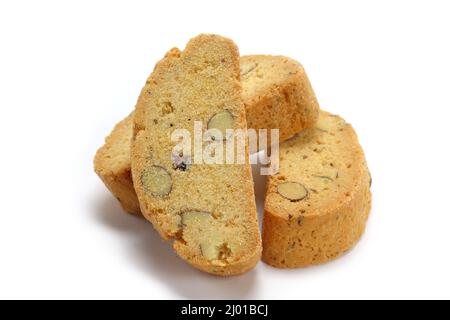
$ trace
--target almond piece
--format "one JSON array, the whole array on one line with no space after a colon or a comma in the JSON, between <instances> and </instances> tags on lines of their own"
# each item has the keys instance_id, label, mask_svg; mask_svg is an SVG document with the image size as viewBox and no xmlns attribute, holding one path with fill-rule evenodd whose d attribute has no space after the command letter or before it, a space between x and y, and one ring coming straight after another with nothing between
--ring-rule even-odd
<instances>
[{"instance_id":1,"label":"almond piece","mask_svg":"<svg viewBox=\"0 0 450 320\"><path fill-rule=\"evenodd\" d=\"M217 129L221 131L223 139L227 138L226 137L226 129L230 129L234 128L234 118L230 111L226 110L221 112L220 112L212 116L208 122L207 128L210 129Z\"/></svg>"},{"instance_id":2,"label":"almond piece","mask_svg":"<svg viewBox=\"0 0 450 320\"><path fill-rule=\"evenodd\" d=\"M296 182L286 182L279 184L277 187L277 192L283 197L289 200L294 202L303 200L304 199L308 196L308 192L306 188L301 184Z\"/></svg>"},{"instance_id":3,"label":"almond piece","mask_svg":"<svg viewBox=\"0 0 450 320\"><path fill-rule=\"evenodd\" d=\"M143 170L141 177L141 181L144 191L149 194L160 197L167 196L171 192L172 188L172 179L170 174L163 167L154 165L150 167Z\"/></svg>"}]
</instances>

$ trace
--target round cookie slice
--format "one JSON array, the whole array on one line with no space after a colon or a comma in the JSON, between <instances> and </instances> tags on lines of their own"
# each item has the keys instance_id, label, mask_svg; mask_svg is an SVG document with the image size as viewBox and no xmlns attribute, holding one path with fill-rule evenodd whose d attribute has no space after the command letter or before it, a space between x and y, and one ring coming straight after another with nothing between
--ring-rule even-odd
<instances>
[{"instance_id":1,"label":"round cookie slice","mask_svg":"<svg viewBox=\"0 0 450 320\"><path fill-rule=\"evenodd\" d=\"M315 128L306 130L280 145L280 172L268 178L263 227L263 261L270 265L280 268L295 268L324 263L337 257L354 246L363 233L371 206L370 177L363 151L352 126L336 115L321 111Z\"/></svg>"}]
</instances>

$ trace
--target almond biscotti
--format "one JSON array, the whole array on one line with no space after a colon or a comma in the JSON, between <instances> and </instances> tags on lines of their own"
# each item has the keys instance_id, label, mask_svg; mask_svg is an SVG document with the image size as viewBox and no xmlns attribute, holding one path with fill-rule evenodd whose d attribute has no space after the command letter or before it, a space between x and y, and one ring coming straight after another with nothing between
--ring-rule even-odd
<instances>
[{"instance_id":1,"label":"almond biscotti","mask_svg":"<svg viewBox=\"0 0 450 320\"><path fill-rule=\"evenodd\" d=\"M340 117L321 111L318 123L315 128L306 130L295 137L283 143L280 147L280 174L269 177L265 202L265 210L263 226L263 261L277 268L294 268L323 263L335 258L351 248L361 236L365 227L371 205L371 196L370 189L371 180L363 152L353 128Z\"/></svg>"},{"instance_id":2,"label":"almond biscotti","mask_svg":"<svg viewBox=\"0 0 450 320\"><path fill-rule=\"evenodd\" d=\"M140 214L140 208L136 193L134 189L131 173L131 141L133 134L133 113L127 117L115 126L112 132L106 139L105 143L97 152L94 161L94 167L97 174L108 188L111 193L115 196L126 212Z\"/></svg>"},{"instance_id":3,"label":"almond biscotti","mask_svg":"<svg viewBox=\"0 0 450 320\"><path fill-rule=\"evenodd\" d=\"M257 55L253 56L243 56L240 60L240 67L242 91L242 96L246 110L247 123L249 128L258 129L280 129L280 141L284 141L303 129L312 127L318 119L318 103L307 76L301 64L289 58L281 56ZM94 163L95 170L102 180L119 201L126 212L140 214L140 208L131 177L131 166L130 153L133 121L132 114L115 127L103 146L97 152Z\"/></svg>"},{"instance_id":4,"label":"almond biscotti","mask_svg":"<svg viewBox=\"0 0 450 320\"><path fill-rule=\"evenodd\" d=\"M280 132L280 141L284 141L304 129L312 127L317 122L319 108L317 100L303 66L295 60L281 56L259 55L241 57L241 79L243 86L243 99L246 107L248 127L255 129L278 128Z\"/></svg>"},{"instance_id":5,"label":"almond biscotti","mask_svg":"<svg viewBox=\"0 0 450 320\"><path fill-rule=\"evenodd\" d=\"M246 131L245 109L242 101L239 77L239 51L232 41L215 35L200 35L190 41L183 52L174 49L158 63L141 92L136 108L134 119L135 136L132 146L131 160L134 185L143 214L153 225L163 238L174 240L173 246L177 254L196 268L217 275L233 275L242 273L254 267L260 258L261 248L251 169L250 164L202 164L198 163L196 151L186 154L185 150L174 150L173 134L176 129L187 131L195 141L195 121L202 125L202 133L209 129L216 129L208 140L201 141L204 150L219 150L211 147L220 141L231 139L226 129L238 129ZM248 145L246 141L244 147L248 152Z\"/></svg>"}]
</instances>

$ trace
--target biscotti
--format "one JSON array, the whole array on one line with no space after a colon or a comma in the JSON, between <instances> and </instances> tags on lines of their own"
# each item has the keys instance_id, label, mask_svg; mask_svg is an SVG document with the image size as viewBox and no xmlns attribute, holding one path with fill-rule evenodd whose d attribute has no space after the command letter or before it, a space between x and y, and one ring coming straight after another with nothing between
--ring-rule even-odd
<instances>
[{"instance_id":1,"label":"biscotti","mask_svg":"<svg viewBox=\"0 0 450 320\"><path fill-rule=\"evenodd\" d=\"M254 56L243 56L240 60L240 67L242 90L242 96L246 110L248 128L259 129L280 129L280 141L284 141L303 129L313 127L318 117L318 103L307 76L301 64L289 58L281 56L256 55ZM133 121L132 114L116 126L104 145L100 148L95 157L95 170L102 180L119 201L126 212L137 214L141 213L131 177L131 162L129 156L130 152Z\"/></svg>"},{"instance_id":2,"label":"biscotti","mask_svg":"<svg viewBox=\"0 0 450 320\"><path fill-rule=\"evenodd\" d=\"M241 57L241 79L243 86L243 98L246 108L248 127L255 129L280 129L280 141L284 141L304 129L312 127L317 122L319 106L315 95L303 66L295 60L281 56L259 55Z\"/></svg>"},{"instance_id":3,"label":"biscotti","mask_svg":"<svg viewBox=\"0 0 450 320\"><path fill-rule=\"evenodd\" d=\"M280 173L268 178L263 227L263 261L277 268L294 268L323 263L335 258L351 248L361 236L364 230L371 206L370 177L363 151L358 142L357 136L353 128L340 117L321 111L320 116L315 128L306 130L280 145Z\"/></svg>"},{"instance_id":4,"label":"biscotti","mask_svg":"<svg viewBox=\"0 0 450 320\"><path fill-rule=\"evenodd\" d=\"M135 136L132 145L131 162L134 185L143 214L153 225L163 238L172 239L175 252L182 258L196 268L217 275L233 275L243 273L254 267L261 255L261 245L250 164L214 164L198 163L197 154L175 151L171 135L177 130L187 131L195 140L195 122L199 122L203 129L216 129L209 140L201 141L203 150L216 150L209 148L214 144L231 138L225 129L239 129L245 132L247 127L239 77L239 56L238 49L231 40L215 35L200 35L189 42L183 52L173 49L158 63L141 92L136 108L134 119ZM245 150L249 149L246 141Z\"/></svg>"},{"instance_id":5,"label":"biscotti","mask_svg":"<svg viewBox=\"0 0 450 320\"><path fill-rule=\"evenodd\" d=\"M94 162L94 167L97 174L108 188L111 193L115 196L126 212L133 213L140 213L140 208L136 193L134 189L131 173L131 141L133 134L133 113L127 117L115 126L111 134L107 137L104 145L97 151Z\"/></svg>"}]
</instances>

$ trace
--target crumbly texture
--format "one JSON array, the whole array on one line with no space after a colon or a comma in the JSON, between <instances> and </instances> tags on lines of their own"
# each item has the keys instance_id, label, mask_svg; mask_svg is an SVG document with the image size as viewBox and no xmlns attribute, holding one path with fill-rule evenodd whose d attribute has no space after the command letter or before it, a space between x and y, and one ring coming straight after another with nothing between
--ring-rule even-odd
<instances>
[{"instance_id":1,"label":"crumbly texture","mask_svg":"<svg viewBox=\"0 0 450 320\"><path fill-rule=\"evenodd\" d=\"M184 51L172 50L156 66L141 93L136 108L134 120L135 137L132 146L131 162L134 185L143 214L154 226L163 238L174 240L173 246L177 254L196 268L217 275L235 275L248 271L259 261L261 253L261 241L258 227L251 169L249 164L222 165L194 164L181 166L173 157L174 144L171 140L171 134L176 128L189 130L193 139L194 121L201 121L205 132L213 118L219 129L223 125L232 125L231 129L246 129L245 107L242 101L239 77L239 56L238 49L231 40L215 35L200 35L190 41ZM204 148L214 142L203 142ZM180 155L189 161L190 155ZM228 114L233 118L230 122Z\"/></svg>"},{"instance_id":2,"label":"crumbly texture","mask_svg":"<svg viewBox=\"0 0 450 320\"><path fill-rule=\"evenodd\" d=\"M306 130L280 146L280 169L279 174L269 177L265 202L265 210L263 226L263 261L270 265L280 268L295 268L323 263L335 258L351 248L361 236L365 228L371 205L371 197L370 188L371 180L363 152L353 128L340 117L321 111L318 123L315 128Z\"/></svg>"},{"instance_id":3,"label":"crumbly texture","mask_svg":"<svg viewBox=\"0 0 450 320\"><path fill-rule=\"evenodd\" d=\"M289 58L281 56L255 55L240 57L240 69L243 101L246 109L248 128L258 129L265 128L280 128L280 142L288 139L303 129L314 125L318 117L318 103L303 67L297 62ZM133 114L116 126L103 147L97 152L95 163L95 170L109 189L117 198L126 212L139 215L141 212L131 176L131 138L133 134Z\"/></svg>"}]
</instances>

